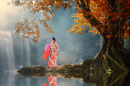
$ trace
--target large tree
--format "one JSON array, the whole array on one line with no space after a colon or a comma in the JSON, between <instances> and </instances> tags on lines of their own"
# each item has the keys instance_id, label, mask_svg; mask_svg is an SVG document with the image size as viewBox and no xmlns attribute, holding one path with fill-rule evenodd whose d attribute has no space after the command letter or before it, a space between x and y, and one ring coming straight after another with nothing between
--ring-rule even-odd
<instances>
[{"instance_id":1,"label":"large tree","mask_svg":"<svg viewBox=\"0 0 130 86\"><path fill-rule=\"evenodd\" d=\"M103 63L106 58L108 62L107 64L111 66L113 70L115 68L114 65L118 65L120 68L124 68L125 69L129 68L129 61L130 57L129 55L129 51L124 48L124 40L128 38L130 29L129 27L130 11L130 1L128 0L73 0L73 1L76 5L77 9L77 13L72 15L72 17L76 17L75 22L72 26L72 28L67 32L72 32L74 33L81 34L81 32L88 32L87 27L89 27L91 33L100 33L103 39L103 44L102 48L99 53L95 58L95 61L99 64L97 65L103 66ZM67 7L71 8L70 2L71 4L72 2L71 0L67 1L63 0L47 0L39 1L41 0L37 0L35 1L25 1L18 4L21 5L25 5L25 4L32 9L33 9L34 12L38 12L42 13L45 17L44 18L39 20L41 24L47 28L47 31L51 33L53 33L52 29L51 28L47 23L47 21L50 21L50 17L53 16L54 16L53 11L54 8L57 9L61 7L64 9ZM27 38L30 36L28 35L33 35L33 42L38 42L39 36L40 38L40 33L39 28L37 23L34 23L34 19L32 22L28 22L27 18L26 20L22 22L18 22L16 26L15 27L17 33L21 32L23 33L23 37ZM32 24L32 26L29 25Z\"/></svg>"}]
</instances>

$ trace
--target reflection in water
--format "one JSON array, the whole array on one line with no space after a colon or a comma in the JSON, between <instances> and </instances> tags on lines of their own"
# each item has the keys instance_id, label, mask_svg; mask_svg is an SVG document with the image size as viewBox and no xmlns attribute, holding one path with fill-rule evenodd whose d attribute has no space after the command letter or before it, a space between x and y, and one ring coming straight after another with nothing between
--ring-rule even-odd
<instances>
[{"instance_id":1,"label":"reflection in water","mask_svg":"<svg viewBox=\"0 0 130 86\"><path fill-rule=\"evenodd\" d=\"M23 76L36 77L45 77L49 76L48 80L49 84L57 85L56 84L57 77L60 77L64 79L79 79L84 81L84 83L89 84L87 83L92 83L97 85L98 86L123 86L121 85L127 86L130 86L128 85L129 84L125 85L124 84L124 81L126 84L126 82L128 83L126 77L127 72L120 70L119 72L115 71L114 72L109 70L105 70L105 69L99 66L96 66L95 63L90 63L92 64L87 63L87 67L86 65L80 65L82 64L77 65L77 64L64 65L60 66L57 68L51 68L43 66L38 66L24 67L18 70L17 72ZM90 60L87 60L87 62L90 62Z\"/></svg>"},{"instance_id":2,"label":"reflection in water","mask_svg":"<svg viewBox=\"0 0 130 86\"><path fill-rule=\"evenodd\" d=\"M48 82L46 81L43 86L95 86L93 85L95 84L91 83L84 84L82 80L76 79L65 79L61 78L56 75L51 75L49 76L48 77Z\"/></svg>"},{"instance_id":3,"label":"reflection in water","mask_svg":"<svg viewBox=\"0 0 130 86\"><path fill-rule=\"evenodd\" d=\"M16 55L16 58L13 55L14 51L13 53L12 35L10 32L6 32L0 31L0 72L2 71L2 73L0 75L0 86L44 86L42 81L42 85L39 85L39 82L37 85L33 83L36 83L36 79L39 80L38 78L31 80L30 78L26 77L27 78L22 77L21 79L17 78L14 72L5 72L5 70L7 70L11 71L18 65L18 61L21 62L21 66L29 66L31 62L30 61L30 56L29 51L30 53L29 44L29 40L24 40L23 42L21 38L21 54L17 55L22 57L18 60L16 60L17 62L16 66L15 63L15 59L18 58ZM92 68L91 66L91 68L87 66L86 70L84 70L84 72L78 68L77 69L79 70L75 71L73 67L68 66L68 69L70 70L65 69L65 70L62 69L57 71L58 72L58 76L67 79L82 79L86 84L90 83L94 83L98 86L106 85L106 86L110 85L111 86L115 85L122 86L130 86L129 82L130 76L128 75L127 77L125 73L121 73L113 72L115 73L105 72L105 73L100 71L100 69ZM79 41L82 40L83 40L83 36L82 39L78 40L79 42L75 43L74 44L75 41L74 39L75 38L68 35L63 36L59 37L59 34L58 34L59 39L63 39L63 37L65 37L64 39L66 40L61 40L64 44L62 45L66 45L62 48L66 47L67 48L63 49L59 48L62 50L71 51L77 51L76 53L78 55L79 55L78 57L76 55L76 57L67 55L65 53L61 53L61 58L58 58L60 64L64 64L65 62L74 63L78 61L74 61L79 59L77 58L80 56L83 57L88 57L89 54L92 58L93 56L90 55L95 55L95 53L90 51L92 50L93 52L93 49L90 50L89 44L85 44L91 42L90 40L88 42ZM4 19L3 15L6 15L4 14L3 14L6 9L7 9L11 10L6 14L8 18L12 14L14 13L16 14L15 17L10 17L14 20L18 18L19 17L18 13L22 13L21 10L17 12L12 9L9 9L11 7L5 7L3 5L3 3L0 5L2 9L3 7L5 8L3 9L5 10L0 10L1 11L2 11L2 14L0 21L1 21L1 26L4 26L5 23L8 27L8 24L9 20L13 21L10 18ZM39 77L44 77L48 76L50 77L53 72L56 73L56 71L51 70L46 71L49 73L44 74L44 70L42 70L42 68L37 70L38 72L31 70L33 71L29 71L28 69L28 73L25 72L27 77L28 76ZM64 84L69 82L67 82L65 81L64 83L63 81L57 86L66 86L66 84ZM86 50L85 49L81 52L77 53L78 51L77 49L83 48L86 47L87 47ZM60 23L56 24L55 24L54 22L54 25L55 25L62 26L57 28L65 27ZM80 84L75 83L76 84L72 85L71 86L83 86ZM59 18L63 21L64 20L68 21L68 19L64 16L65 19ZM75 50L72 46L73 43L73 46L77 46L77 48ZM33 65L36 63L40 63L35 60L34 61ZM24 46L26 47L26 49L25 51L27 54L24 53ZM38 47L36 48L40 50L41 46L39 43L40 47ZM86 40L87 40L86 36L84 36L85 41ZM53 19L59 21L58 18L56 16L57 19ZM14 53L18 53L17 49ZM36 55L35 58L39 59ZM70 26L68 25L67 25L63 23L66 26ZM70 46L71 44L71 48L67 47ZM88 39L90 39L89 36L88 35ZM69 39L70 38L72 38L74 40ZM87 54L86 54L87 51L89 53ZM60 32L61 33L63 33L63 31ZM70 81L72 80L68 80L66 81ZM66 16L66 13L62 13L65 14ZM84 53L83 51L85 51L86 52ZM57 31L58 33L59 33L59 31ZM67 37L67 36L69 37L68 39ZM66 42L67 40L68 42L68 43ZM74 41L74 42L72 42L70 41ZM93 44L94 46L94 41ZM25 46L26 45L27 43L27 46ZM94 49L95 51L95 46ZM4 74L3 72L4 69ZM56 80L55 78L54 81ZM54 84L53 80L52 81ZM15 9L17 9L16 7ZM13 13L11 14L9 13ZM58 16L60 16L59 14ZM62 14L61 16L63 16ZM59 30L58 28L57 30ZM16 45L15 47L17 47ZM32 50L34 50L33 48ZM74 53L76 52L72 52ZM69 84L69 86L71 85ZM61 45L61 42L60 43ZM82 46L83 44L83 47ZM84 56L81 56L82 55ZM22 58L23 57L25 58ZM27 57L29 58L26 58ZM26 60L23 60L24 59ZM63 62L64 60L64 63Z\"/></svg>"},{"instance_id":4,"label":"reflection in water","mask_svg":"<svg viewBox=\"0 0 130 86\"><path fill-rule=\"evenodd\" d=\"M12 72L8 71L10 72L7 72L0 74L0 80L1 78L0 82L0 86L15 86L15 78L16 72L10 71Z\"/></svg>"},{"instance_id":5,"label":"reflection in water","mask_svg":"<svg viewBox=\"0 0 130 86\"><path fill-rule=\"evenodd\" d=\"M57 76L55 75L50 75L48 78L49 86L57 86ZM45 82L44 86L48 86Z\"/></svg>"},{"instance_id":6,"label":"reflection in water","mask_svg":"<svg viewBox=\"0 0 130 86\"><path fill-rule=\"evenodd\" d=\"M50 75L48 78L49 84L49 86L57 86L57 76L54 75Z\"/></svg>"}]
</instances>

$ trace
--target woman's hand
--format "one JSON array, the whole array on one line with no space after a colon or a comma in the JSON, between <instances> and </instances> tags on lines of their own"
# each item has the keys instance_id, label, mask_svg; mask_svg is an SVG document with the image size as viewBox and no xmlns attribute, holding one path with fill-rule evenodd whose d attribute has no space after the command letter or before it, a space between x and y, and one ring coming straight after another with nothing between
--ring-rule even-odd
<instances>
[{"instance_id":1,"label":"woman's hand","mask_svg":"<svg viewBox=\"0 0 130 86\"><path fill-rule=\"evenodd\" d=\"M48 60L52 63L54 61L50 59Z\"/></svg>"}]
</instances>

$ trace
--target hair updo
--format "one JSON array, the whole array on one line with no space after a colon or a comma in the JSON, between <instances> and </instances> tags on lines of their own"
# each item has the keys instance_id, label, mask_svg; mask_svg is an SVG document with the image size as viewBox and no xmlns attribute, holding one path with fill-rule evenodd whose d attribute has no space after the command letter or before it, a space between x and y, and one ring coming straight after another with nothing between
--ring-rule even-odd
<instances>
[{"instance_id":1,"label":"hair updo","mask_svg":"<svg viewBox=\"0 0 130 86\"><path fill-rule=\"evenodd\" d=\"M56 41L55 37L52 37L52 40Z\"/></svg>"}]
</instances>

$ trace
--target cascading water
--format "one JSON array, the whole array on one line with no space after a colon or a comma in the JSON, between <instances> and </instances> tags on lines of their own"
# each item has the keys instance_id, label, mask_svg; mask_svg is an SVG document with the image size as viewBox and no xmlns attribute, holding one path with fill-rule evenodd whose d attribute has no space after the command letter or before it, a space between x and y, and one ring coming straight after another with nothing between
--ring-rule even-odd
<instances>
[{"instance_id":1,"label":"cascading water","mask_svg":"<svg viewBox=\"0 0 130 86\"><path fill-rule=\"evenodd\" d=\"M15 57L13 47L14 49L13 44L13 42L12 33L7 31L0 31L0 70L2 71L1 74L0 78L1 77L2 77L0 82L0 86L14 86L15 74L16 73L15 70L16 72L15 67Z\"/></svg>"},{"instance_id":2,"label":"cascading water","mask_svg":"<svg viewBox=\"0 0 130 86\"><path fill-rule=\"evenodd\" d=\"M25 39L24 42L26 49L26 66L30 66L30 52L29 39ZM28 77L26 81L28 81L24 83L26 83L26 86L30 86L30 79Z\"/></svg>"},{"instance_id":3,"label":"cascading water","mask_svg":"<svg viewBox=\"0 0 130 86\"><path fill-rule=\"evenodd\" d=\"M4 31L0 31L0 64L2 68L2 70L11 71L13 71L15 68L15 59L13 47L13 43L12 34L10 32Z\"/></svg>"},{"instance_id":4,"label":"cascading water","mask_svg":"<svg viewBox=\"0 0 130 86\"><path fill-rule=\"evenodd\" d=\"M23 39L22 34L18 34L20 35L21 45L21 66L30 66L30 62L31 64L30 59L30 50L29 39ZM28 77L25 81L21 80L21 86L23 86L23 82L25 86L30 86L30 80Z\"/></svg>"},{"instance_id":5,"label":"cascading water","mask_svg":"<svg viewBox=\"0 0 130 86\"><path fill-rule=\"evenodd\" d=\"M29 66L30 66L30 48L29 43L29 39L25 39L26 47L26 51L27 55L26 53L27 57L27 61L26 65Z\"/></svg>"},{"instance_id":6,"label":"cascading water","mask_svg":"<svg viewBox=\"0 0 130 86\"><path fill-rule=\"evenodd\" d=\"M23 65L23 38L21 34L20 33L20 37L21 43L20 41L21 45L21 51L20 49L21 53L21 65ZM21 67L20 66L20 68L21 68Z\"/></svg>"},{"instance_id":7,"label":"cascading water","mask_svg":"<svg viewBox=\"0 0 130 86\"><path fill-rule=\"evenodd\" d=\"M20 35L21 45L21 56L20 54L21 60L21 66L30 66L30 62L31 64L30 59L30 50L29 39L23 39L22 34L18 34Z\"/></svg>"}]
</instances>

